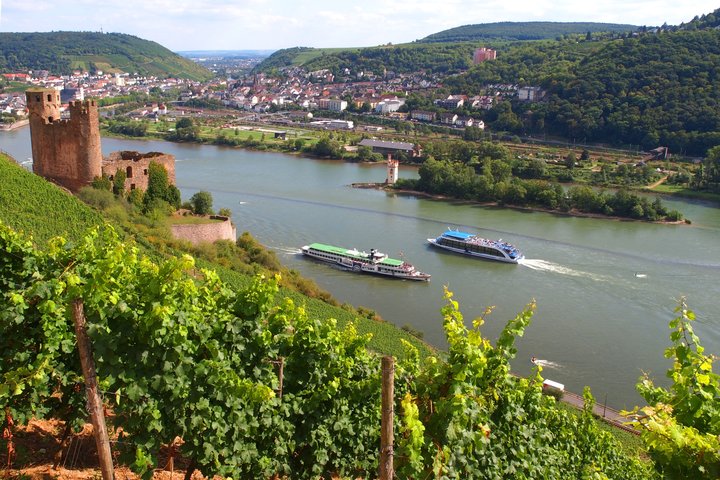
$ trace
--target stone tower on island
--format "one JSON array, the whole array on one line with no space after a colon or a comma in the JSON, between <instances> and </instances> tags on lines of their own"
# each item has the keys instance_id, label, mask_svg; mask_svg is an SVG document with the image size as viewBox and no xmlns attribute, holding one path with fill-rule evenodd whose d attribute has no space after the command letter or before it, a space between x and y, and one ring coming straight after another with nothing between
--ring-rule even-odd
<instances>
[{"instance_id":1,"label":"stone tower on island","mask_svg":"<svg viewBox=\"0 0 720 480\"><path fill-rule=\"evenodd\" d=\"M394 185L398 179L399 167L399 161L395 159L392 159L392 155L388 154L387 163L387 175L385 183L389 185Z\"/></svg>"},{"instance_id":2,"label":"stone tower on island","mask_svg":"<svg viewBox=\"0 0 720 480\"><path fill-rule=\"evenodd\" d=\"M54 89L37 88L26 91L27 107L29 111L33 162L33 172L75 192L102 175L102 156L97 105L93 100L71 102L69 106L70 119L61 119L60 108L60 93Z\"/></svg>"}]
</instances>

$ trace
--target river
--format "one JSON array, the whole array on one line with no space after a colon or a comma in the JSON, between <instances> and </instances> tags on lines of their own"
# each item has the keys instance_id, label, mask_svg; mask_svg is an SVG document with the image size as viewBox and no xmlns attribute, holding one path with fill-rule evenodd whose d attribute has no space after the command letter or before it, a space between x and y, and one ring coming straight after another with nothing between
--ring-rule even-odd
<instances>
[{"instance_id":1,"label":"river","mask_svg":"<svg viewBox=\"0 0 720 480\"><path fill-rule=\"evenodd\" d=\"M692 225L667 225L575 217L440 201L349 187L350 183L384 181L385 166L371 166L219 147L104 138L103 153L119 150L160 151L176 155L176 179L184 200L201 189L212 192L215 209L230 208L239 232L247 231L277 253L283 263L315 281L342 302L369 307L397 326L408 325L423 332L427 341L441 348L446 346L442 326L443 287L447 285L458 302L468 324L490 306L496 307L481 329L494 342L504 325L534 299L538 309L524 337L517 340L518 355L512 369L523 376L531 372L530 357L535 356L545 364L543 376L564 384L568 390L580 393L589 384L597 400L617 408L631 408L642 401L634 387L643 370L662 383L670 362L662 355L669 342L668 322L683 295L698 317L695 328L708 352L720 354L720 319L717 314L720 290L720 209L700 202L663 200L692 220ZM300 257L299 248L314 241L367 250L374 247L396 258L401 257L433 276L429 283L401 281L349 273ZM521 265L502 264L445 253L428 246L426 239L438 235L448 227L455 227L514 244L527 256ZM0 134L0 148L27 165L31 152L28 127ZM401 168L400 177L416 177L416 169Z\"/></svg>"}]
</instances>

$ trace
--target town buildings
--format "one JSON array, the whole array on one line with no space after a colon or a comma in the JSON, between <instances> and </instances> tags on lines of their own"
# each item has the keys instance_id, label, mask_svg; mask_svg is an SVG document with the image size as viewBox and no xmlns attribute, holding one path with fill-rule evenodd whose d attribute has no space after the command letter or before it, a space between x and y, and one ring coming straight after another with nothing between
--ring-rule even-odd
<instances>
[{"instance_id":1,"label":"town buildings","mask_svg":"<svg viewBox=\"0 0 720 480\"><path fill-rule=\"evenodd\" d=\"M514 99L533 102L543 100L544 93L539 87L502 84L484 86L480 92L457 92L435 100L433 107L408 109L405 99L414 93L430 96L432 91L441 85L443 75L423 72L401 73L384 71L380 73L343 71L335 75L328 69L308 72L300 67L288 67L275 76L259 73L247 75L240 79L217 78L205 83L181 79L149 77L122 73L98 73L75 72L71 75L54 76L47 72L23 72L3 74L8 80L24 82L29 87L50 88L61 92L60 115L67 119L70 105L77 100L90 99L98 100L122 96L171 92L175 98L164 103L149 103L127 115L131 118L158 121L166 117L171 121L189 113L184 105L220 104L230 110L236 110L238 118L251 113L255 120L261 120L274 112L284 111L286 121L308 121L326 110L331 118L348 110L369 115L377 115L392 119L429 123L460 128L471 126L483 126L484 111L489 110L503 100ZM7 93L0 96L0 119L6 123L27 113L24 94ZM321 128L355 128L346 121L333 124L327 121L317 125ZM478 49L477 55L489 58L496 54L491 49Z\"/></svg>"}]
</instances>

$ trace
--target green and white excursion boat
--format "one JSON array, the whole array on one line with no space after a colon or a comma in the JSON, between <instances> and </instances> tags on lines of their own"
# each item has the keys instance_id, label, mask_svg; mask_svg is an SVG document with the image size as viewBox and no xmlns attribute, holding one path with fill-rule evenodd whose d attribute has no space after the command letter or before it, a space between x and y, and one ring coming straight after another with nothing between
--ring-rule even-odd
<instances>
[{"instance_id":1,"label":"green and white excursion boat","mask_svg":"<svg viewBox=\"0 0 720 480\"><path fill-rule=\"evenodd\" d=\"M333 264L360 273L368 273L410 280L428 281L431 275L419 271L412 265L402 260L390 258L385 254L373 249L369 253L361 252L356 249L349 249L318 243L314 243L301 248L303 254L321 261Z\"/></svg>"}]
</instances>

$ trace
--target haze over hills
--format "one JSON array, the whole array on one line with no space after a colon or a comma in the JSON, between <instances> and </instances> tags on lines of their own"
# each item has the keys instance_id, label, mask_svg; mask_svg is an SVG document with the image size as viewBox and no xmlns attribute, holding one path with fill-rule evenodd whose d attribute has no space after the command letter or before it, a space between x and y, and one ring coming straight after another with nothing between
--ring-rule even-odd
<instances>
[{"instance_id":1,"label":"haze over hills","mask_svg":"<svg viewBox=\"0 0 720 480\"><path fill-rule=\"evenodd\" d=\"M209 57L238 58L262 58L267 57L272 54L276 50L191 50L187 51L177 51L176 53L186 58Z\"/></svg>"},{"instance_id":2,"label":"haze over hills","mask_svg":"<svg viewBox=\"0 0 720 480\"><path fill-rule=\"evenodd\" d=\"M637 26L626 24L618 24L587 22L498 22L493 23L466 25L457 27L432 34L417 41L423 43L492 40L516 40L520 41L550 39L569 34L579 34L603 32L610 32L619 33L639 30Z\"/></svg>"},{"instance_id":3,"label":"haze over hills","mask_svg":"<svg viewBox=\"0 0 720 480\"><path fill-rule=\"evenodd\" d=\"M155 42L120 33L80 32L61 32L25 33L0 33L0 71L48 70L54 74L68 74L77 69L93 73L99 70L108 73L122 72L165 77L189 78L195 80L206 80L212 77L211 72Z\"/></svg>"}]
</instances>

